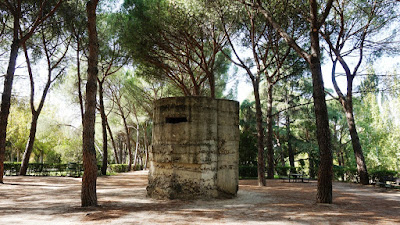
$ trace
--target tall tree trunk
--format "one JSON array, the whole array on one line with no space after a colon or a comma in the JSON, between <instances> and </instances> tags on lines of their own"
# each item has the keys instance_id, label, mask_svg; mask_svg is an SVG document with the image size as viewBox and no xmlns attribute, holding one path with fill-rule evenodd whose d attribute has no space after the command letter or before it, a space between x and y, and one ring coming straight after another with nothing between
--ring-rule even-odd
<instances>
[{"instance_id":1,"label":"tall tree trunk","mask_svg":"<svg viewBox=\"0 0 400 225\"><path fill-rule=\"evenodd\" d=\"M6 76L5 76L3 88L1 107L0 114L0 183L3 183L4 165L5 156L6 138L6 133L11 102L11 95L13 82L16 63L19 47L18 31L14 35L14 39L11 48L9 63ZM14 18L14 29L18 29L19 25L19 18Z\"/></svg>"},{"instance_id":2,"label":"tall tree trunk","mask_svg":"<svg viewBox=\"0 0 400 225\"><path fill-rule=\"evenodd\" d=\"M129 127L128 127L126 119L124 115L121 107L119 106L121 114L122 117L125 130L126 141L126 145L128 150L129 158L128 167L128 171L131 171L132 169L133 157L132 153L132 149L130 139L130 134Z\"/></svg>"},{"instance_id":3,"label":"tall tree trunk","mask_svg":"<svg viewBox=\"0 0 400 225\"><path fill-rule=\"evenodd\" d=\"M134 164L134 170L136 170L137 163L138 159L139 143L140 132L139 128L140 129L138 121L137 120L136 135L136 142L135 149Z\"/></svg>"},{"instance_id":4,"label":"tall tree trunk","mask_svg":"<svg viewBox=\"0 0 400 225\"><path fill-rule=\"evenodd\" d=\"M342 163L343 167L345 165L344 156L343 150L343 146L341 146L340 149L340 159Z\"/></svg>"},{"instance_id":5,"label":"tall tree trunk","mask_svg":"<svg viewBox=\"0 0 400 225\"><path fill-rule=\"evenodd\" d=\"M148 149L147 134L147 123L146 121L144 128L143 126L144 134L143 132L144 136L144 147L145 155L144 170L148 169L147 168L148 162Z\"/></svg>"},{"instance_id":6,"label":"tall tree trunk","mask_svg":"<svg viewBox=\"0 0 400 225\"><path fill-rule=\"evenodd\" d=\"M318 8L316 0L310 0L310 6L311 13L314 17L311 23L311 50L310 67L312 75L314 107L316 119L317 133L317 139L320 152L320 161L318 175L317 200L318 203L332 203L332 188L333 170L331 138L329 126L329 120L325 98L325 94L320 61L320 51L319 36L318 32L319 28L318 23L317 13Z\"/></svg>"},{"instance_id":7,"label":"tall tree trunk","mask_svg":"<svg viewBox=\"0 0 400 225\"><path fill-rule=\"evenodd\" d=\"M122 164L126 164L126 153L125 155L126 151L125 149L126 144L122 143L120 139L119 141L119 152L120 160Z\"/></svg>"},{"instance_id":8,"label":"tall tree trunk","mask_svg":"<svg viewBox=\"0 0 400 225\"><path fill-rule=\"evenodd\" d=\"M98 0L89 0L86 6L88 22L87 24L89 39L88 75L86 86L86 97L84 118L83 125L83 159L84 173L82 179L81 202L81 207L97 206L97 195L96 191L97 171L97 164L95 147L94 143L95 139L95 119L96 103L97 83L98 67L97 69L98 61L98 41L96 25L96 11Z\"/></svg>"},{"instance_id":9,"label":"tall tree trunk","mask_svg":"<svg viewBox=\"0 0 400 225\"><path fill-rule=\"evenodd\" d=\"M78 89L78 96L80 108L82 122L82 126L83 126L84 116L84 106L83 102L82 87L81 89L82 82L80 68L80 38L79 34L76 35L77 45L76 55L77 59L77 73L78 85L77 83Z\"/></svg>"},{"instance_id":10,"label":"tall tree trunk","mask_svg":"<svg viewBox=\"0 0 400 225\"><path fill-rule=\"evenodd\" d=\"M280 163L283 168L285 165L285 156L281 143L280 138L279 127L280 115L278 112L277 116L277 120L276 118L277 124L277 133L276 131L275 136L277 143L277 145L280 150Z\"/></svg>"},{"instance_id":11,"label":"tall tree trunk","mask_svg":"<svg viewBox=\"0 0 400 225\"><path fill-rule=\"evenodd\" d=\"M115 143L115 141L113 137L111 129L109 125L108 120L106 120L106 126L109 133L113 148L115 160L117 164L120 164L121 162L119 157L118 156L117 147Z\"/></svg>"},{"instance_id":12,"label":"tall tree trunk","mask_svg":"<svg viewBox=\"0 0 400 225\"><path fill-rule=\"evenodd\" d=\"M343 167L345 165L343 153L343 146L341 146L340 149L340 159L342 163ZM342 176L342 180L345 181L345 175L343 172Z\"/></svg>"},{"instance_id":13,"label":"tall tree trunk","mask_svg":"<svg viewBox=\"0 0 400 225\"><path fill-rule=\"evenodd\" d=\"M102 166L101 171L102 175L106 175L107 170L108 156L108 148L107 129L107 118L105 112L104 106L103 91L103 82L99 80L98 82L99 88L99 105L102 122L102 127L103 147L103 155Z\"/></svg>"},{"instance_id":14,"label":"tall tree trunk","mask_svg":"<svg viewBox=\"0 0 400 225\"><path fill-rule=\"evenodd\" d=\"M33 74L27 48L25 43L22 44L25 55L30 81L31 90L30 99L30 105L32 118L30 132L29 139L26 145L20 170L20 175L26 175L27 170L31 153L32 153L36 135L38 119L42 110L49 90L52 82L53 82L52 77L52 67L50 61L48 57L48 76L46 84L43 90L41 98L37 109L35 109L34 102L34 96L35 90ZM48 52L43 38L44 47L46 54L46 56Z\"/></svg>"},{"instance_id":15,"label":"tall tree trunk","mask_svg":"<svg viewBox=\"0 0 400 225\"><path fill-rule=\"evenodd\" d=\"M306 60L310 67L310 70L312 74L313 88L313 93L317 130L317 137L320 153L320 161L317 192L317 203L332 203L332 180L333 176L332 171L332 150L329 126L329 121L325 99L325 95L320 60L319 31L320 27L325 21L332 7L333 0L327 0L324 8L319 19L319 14L320 6L316 0L309 0L310 6L310 34L311 54L309 54L303 50L289 34L283 30L281 26L275 21L273 19L271 14L263 8L263 4L261 0L257 0L255 4L249 3L243 0L239 0L242 2L256 7L264 16L270 25L272 25L274 28L299 55Z\"/></svg>"},{"instance_id":16,"label":"tall tree trunk","mask_svg":"<svg viewBox=\"0 0 400 225\"><path fill-rule=\"evenodd\" d=\"M210 97L214 99L216 98L215 82L215 78L213 73L211 73L208 77L210 88Z\"/></svg>"},{"instance_id":17,"label":"tall tree trunk","mask_svg":"<svg viewBox=\"0 0 400 225\"><path fill-rule=\"evenodd\" d=\"M266 145L267 149L267 157L268 161L267 176L268 179L273 179L274 177L274 159L273 138L273 117L272 113L273 99L273 85L269 81L267 92L268 97L267 112L267 135L266 139L267 141Z\"/></svg>"},{"instance_id":18,"label":"tall tree trunk","mask_svg":"<svg viewBox=\"0 0 400 225\"><path fill-rule=\"evenodd\" d=\"M294 158L294 153L291 140L290 117L290 109L289 109L286 112L285 118L286 120L286 131L287 137L288 153L290 168L290 172L292 173L296 173ZM288 91L285 91L285 102L288 107L288 108L290 108L289 95Z\"/></svg>"},{"instance_id":19,"label":"tall tree trunk","mask_svg":"<svg viewBox=\"0 0 400 225\"><path fill-rule=\"evenodd\" d=\"M357 170L359 174L360 178L360 183L364 185L368 185L369 183L369 178L365 161L363 153L358 134L356 129L353 111L352 101L348 100L346 102L346 115L347 123L348 125L351 138L352 144L353 149L356 160L357 166Z\"/></svg>"},{"instance_id":20,"label":"tall tree trunk","mask_svg":"<svg viewBox=\"0 0 400 225\"><path fill-rule=\"evenodd\" d=\"M314 159L314 155L311 153L309 153L309 174L310 178L314 179L315 177L315 170Z\"/></svg>"},{"instance_id":21,"label":"tall tree trunk","mask_svg":"<svg viewBox=\"0 0 400 225\"><path fill-rule=\"evenodd\" d=\"M36 113L32 114L32 119L31 124L29 137L22 160L20 171L19 170L20 175L26 175L28 167L30 156L32 152L34 144L36 132L37 130L37 123L39 115L39 113L35 112Z\"/></svg>"},{"instance_id":22,"label":"tall tree trunk","mask_svg":"<svg viewBox=\"0 0 400 225\"><path fill-rule=\"evenodd\" d=\"M288 152L290 167L291 167L290 170L291 173L296 173L296 171L294 161L294 153L291 140L290 120L290 114L289 109L286 113L286 124L287 138Z\"/></svg>"},{"instance_id":23,"label":"tall tree trunk","mask_svg":"<svg viewBox=\"0 0 400 225\"><path fill-rule=\"evenodd\" d=\"M146 144L144 149L145 157L144 165L143 169L146 170L148 166L148 155L149 157L148 151L148 147Z\"/></svg>"},{"instance_id":24,"label":"tall tree trunk","mask_svg":"<svg viewBox=\"0 0 400 225\"><path fill-rule=\"evenodd\" d=\"M262 123L262 114L261 103L259 93L259 82L255 80L253 80L253 85L255 100L256 113L257 133L257 137L258 159L258 185L261 186L266 186L265 171L264 147L264 135Z\"/></svg>"}]
</instances>

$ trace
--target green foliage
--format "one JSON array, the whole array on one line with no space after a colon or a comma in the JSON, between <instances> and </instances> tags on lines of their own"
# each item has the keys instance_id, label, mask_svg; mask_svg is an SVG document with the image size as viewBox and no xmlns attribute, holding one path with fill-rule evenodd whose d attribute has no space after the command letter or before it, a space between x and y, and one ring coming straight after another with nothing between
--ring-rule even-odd
<instances>
[{"instance_id":1,"label":"green foliage","mask_svg":"<svg viewBox=\"0 0 400 225\"><path fill-rule=\"evenodd\" d=\"M257 157L257 148L256 143L257 145L257 140L254 134L247 131L245 131L240 133L239 152L239 161L240 165L244 165L255 164Z\"/></svg>"},{"instance_id":2,"label":"green foliage","mask_svg":"<svg viewBox=\"0 0 400 225\"><path fill-rule=\"evenodd\" d=\"M258 150L257 149L256 126L256 122L254 108L254 103L244 99L240 106L240 117L239 122L241 130L240 136L239 149L239 165L256 165L257 158L257 154Z\"/></svg>"},{"instance_id":3,"label":"green foliage","mask_svg":"<svg viewBox=\"0 0 400 225\"><path fill-rule=\"evenodd\" d=\"M239 165L239 176L241 179L246 178L256 178L258 176L258 172L257 165Z\"/></svg>"},{"instance_id":4,"label":"green foliage","mask_svg":"<svg viewBox=\"0 0 400 225\"><path fill-rule=\"evenodd\" d=\"M108 168L111 173L117 173L128 172L128 164L110 164ZM136 167L131 169L134 171L142 170L143 169L141 165L136 165Z\"/></svg>"},{"instance_id":5,"label":"green foliage","mask_svg":"<svg viewBox=\"0 0 400 225\"><path fill-rule=\"evenodd\" d=\"M7 129L6 152L6 160L13 161L20 160L22 159L22 155L25 149L26 141L28 140L31 115L27 103L18 101L13 101L12 108L11 106Z\"/></svg>"},{"instance_id":6,"label":"green foliage","mask_svg":"<svg viewBox=\"0 0 400 225\"><path fill-rule=\"evenodd\" d=\"M345 171L346 180L349 181L358 181L358 174L357 169L356 167L348 166L350 167L345 167L344 171Z\"/></svg>"},{"instance_id":7,"label":"green foliage","mask_svg":"<svg viewBox=\"0 0 400 225\"><path fill-rule=\"evenodd\" d=\"M289 175L289 171L291 171L291 168L290 166L277 166L275 167L276 173L280 176L287 176ZM292 168L292 169L296 170L296 168Z\"/></svg>"},{"instance_id":8,"label":"green foliage","mask_svg":"<svg viewBox=\"0 0 400 225\"><path fill-rule=\"evenodd\" d=\"M110 172L120 173L123 172L127 172L128 170L128 165L126 164L110 164L109 167Z\"/></svg>"},{"instance_id":9,"label":"green foliage","mask_svg":"<svg viewBox=\"0 0 400 225\"><path fill-rule=\"evenodd\" d=\"M334 165L333 169L334 175L335 180L341 180L345 176L347 181L358 181L358 175L357 168L355 167L346 167ZM382 167L378 167L374 168L368 169L370 180L383 182L384 180L388 178L392 178L398 176L399 174L397 171L389 170Z\"/></svg>"},{"instance_id":10,"label":"green foliage","mask_svg":"<svg viewBox=\"0 0 400 225\"><path fill-rule=\"evenodd\" d=\"M4 173L7 175L16 175L18 174L21 167L21 162L4 162Z\"/></svg>"},{"instance_id":11,"label":"green foliage","mask_svg":"<svg viewBox=\"0 0 400 225\"><path fill-rule=\"evenodd\" d=\"M240 106L240 115L239 124L242 130L254 133L256 133L256 126L255 107L255 103L254 101L250 101L246 99L246 100L243 101Z\"/></svg>"},{"instance_id":12,"label":"green foliage","mask_svg":"<svg viewBox=\"0 0 400 225\"><path fill-rule=\"evenodd\" d=\"M370 168L381 167L391 170L398 170L400 142L398 142L399 138L400 127L394 121L399 119L395 109L398 109L400 105L398 99L387 100L383 99L381 101L381 107L378 101L379 96L368 92L362 100L355 101L356 120L360 127L359 131L360 141L364 149L364 153L367 163Z\"/></svg>"},{"instance_id":13,"label":"green foliage","mask_svg":"<svg viewBox=\"0 0 400 225\"><path fill-rule=\"evenodd\" d=\"M385 178L389 178L394 177L399 175L399 173L395 171L391 170L388 170L384 168L377 167L369 170L370 179L374 181L378 181L383 182Z\"/></svg>"},{"instance_id":14,"label":"green foliage","mask_svg":"<svg viewBox=\"0 0 400 225\"><path fill-rule=\"evenodd\" d=\"M217 29L217 21L212 20L212 16L207 9L207 4L200 1L178 1L156 0L125 0L120 21L123 28L119 29L118 35L121 42L129 52L142 73L155 77L166 77L185 95L208 95L211 88L215 86L216 97L221 97L227 82L227 73L231 62L221 53L225 39L222 31ZM215 84L212 83L215 78Z\"/></svg>"},{"instance_id":15,"label":"green foliage","mask_svg":"<svg viewBox=\"0 0 400 225\"><path fill-rule=\"evenodd\" d=\"M343 177L345 173L345 168L342 166L333 165L333 169L334 177L335 180L339 180L339 179L343 178Z\"/></svg>"}]
</instances>

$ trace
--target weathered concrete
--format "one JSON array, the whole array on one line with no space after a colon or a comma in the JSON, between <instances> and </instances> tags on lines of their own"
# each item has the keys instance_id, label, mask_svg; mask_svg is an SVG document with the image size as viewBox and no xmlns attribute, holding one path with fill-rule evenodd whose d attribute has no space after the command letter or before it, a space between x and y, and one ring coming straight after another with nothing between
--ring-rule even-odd
<instances>
[{"instance_id":1,"label":"weathered concrete","mask_svg":"<svg viewBox=\"0 0 400 225\"><path fill-rule=\"evenodd\" d=\"M239 126L239 105L237 101L217 100L205 97L178 97L161 99L155 102L154 110L152 146L150 153L150 162L149 183L147 189L148 196L156 198L181 199L230 197L236 196L238 190Z\"/></svg>"}]
</instances>

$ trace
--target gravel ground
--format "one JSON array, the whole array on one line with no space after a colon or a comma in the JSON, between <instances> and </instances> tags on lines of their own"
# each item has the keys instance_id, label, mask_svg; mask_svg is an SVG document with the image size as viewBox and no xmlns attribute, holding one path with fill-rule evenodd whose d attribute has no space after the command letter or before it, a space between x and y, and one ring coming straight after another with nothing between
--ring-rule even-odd
<instances>
[{"instance_id":1,"label":"gravel ground","mask_svg":"<svg viewBox=\"0 0 400 225\"><path fill-rule=\"evenodd\" d=\"M81 179L66 177L23 177L9 176L4 178L5 184L0 184L0 224L151 224L277 224L400 224L400 191L355 184L335 182L333 188L333 204L315 204L317 182L313 181L306 183L290 183L279 180L267 180L267 187L258 187L255 180L241 180L237 198L224 200L201 200L185 201L175 200L169 201L146 198L147 171L137 171L98 178L97 192L100 206L91 208L80 208L80 197Z\"/></svg>"}]
</instances>

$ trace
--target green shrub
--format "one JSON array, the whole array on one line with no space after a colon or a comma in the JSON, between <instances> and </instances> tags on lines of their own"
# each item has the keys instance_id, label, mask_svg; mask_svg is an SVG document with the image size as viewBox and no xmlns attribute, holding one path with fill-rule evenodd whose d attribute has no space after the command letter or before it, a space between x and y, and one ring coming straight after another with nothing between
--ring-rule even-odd
<instances>
[{"instance_id":1,"label":"green shrub","mask_svg":"<svg viewBox=\"0 0 400 225\"><path fill-rule=\"evenodd\" d=\"M343 179L345 172L345 170L346 168L342 166L333 165L333 169L334 177L335 180Z\"/></svg>"},{"instance_id":2,"label":"green shrub","mask_svg":"<svg viewBox=\"0 0 400 225\"><path fill-rule=\"evenodd\" d=\"M132 167L133 172L134 171L143 170L143 166L138 164L138 166L137 164L135 168Z\"/></svg>"},{"instance_id":3,"label":"green shrub","mask_svg":"<svg viewBox=\"0 0 400 225\"><path fill-rule=\"evenodd\" d=\"M18 175L19 173L20 168L21 166L21 162L4 162L4 171L6 175Z\"/></svg>"},{"instance_id":4,"label":"green shrub","mask_svg":"<svg viewBox=\"0 0 400 225\"><path fill-rule=\"evenodd\" d=\"M127 172L128 170L128 165L126 164L110 164L109 167L110 172L120 173L123 172Z\"/></svg>"},{"instance_id":5,"label":"green shrub","mask_svg":"<svg viewBox=\"0 0 400 225\"><path fill-rule=\"evenodd\" d=\"M358 175L357 168L355 167L345 167L344 169L344 173L346 176L346 181L349 181L358 182L359 178L358 180Z\"/></svg>"},{"instance_id":6,"label":"green shrub","mask_svg":"<svg viewBox=\"0 0 400 225\"><path fill-rule=\"evenodd\" d=\"M242 178L254 178L258 177L258 170L256 165L240 165L239 168L239 177Z\"/></svg>"},{"instance_id":7,"label":"green shrub","mask_svg":"<svg viewBox=\"0 0 400 225\"><path fill-rule=\"evenodd\" d=\"M291 167L289 166L277 166L275 167L276 173L280 176L288 176L288 172L290 171Z\"/></svg>"},{"instance_id":8,"label":"green shrub","mask_svg":"<svg viewBox=\"0 0 400 225\"><path fill-rule=\"evenodd\" d=\"M374 181L378 181L382 182L386 179L384 178L393 177L397 176L397 172L392 170L389 170L381 168L373 168L375 169L371 169L369 172L370 179Z\"/></svg>"}]
</instances>

